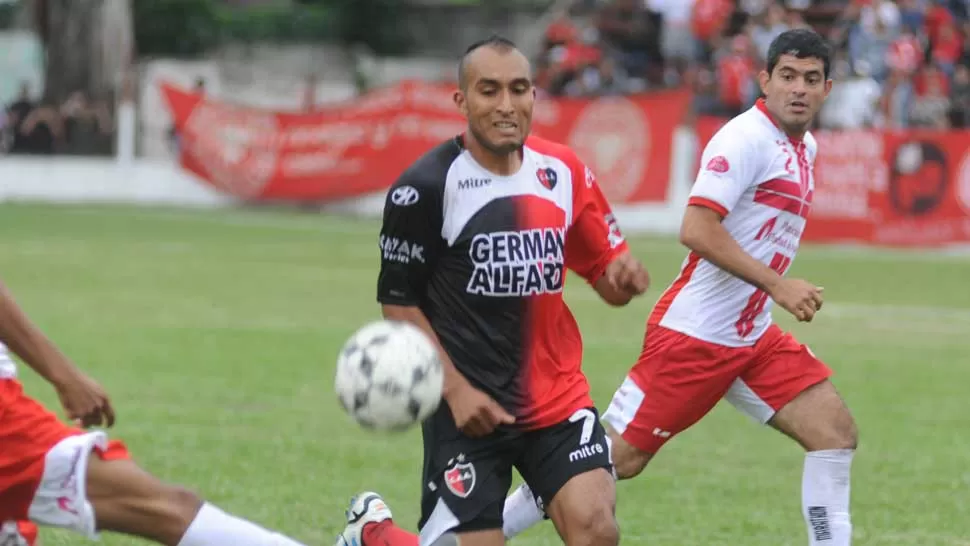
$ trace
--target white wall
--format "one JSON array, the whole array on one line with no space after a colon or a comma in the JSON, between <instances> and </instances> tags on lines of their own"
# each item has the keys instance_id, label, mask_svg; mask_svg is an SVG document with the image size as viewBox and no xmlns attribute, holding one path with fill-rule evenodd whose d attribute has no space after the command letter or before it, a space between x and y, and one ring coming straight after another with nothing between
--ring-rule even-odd
<instances>
[{"instance_id":1,"label":"white wall","mask_svg":"<svg viewBox=\"0 0 970 546\"><path fill-rule=\"evenodd\" d=\"M223 207L238 204L236 200L211 189L209 185L179 168L173 161L165 159L112 159L53 156L11 156L0 159L0 202L11 201L67 203L120 203L147 206ZM619 221L626 231L668 234L677 231L689 191L695 139L691 130L683 129L675 134L674 153L668 204L661 205L617 206L615 212ZM322 207L323 212L369 217L380 217L385 195L381 193L329 204Z\"/></svg>"},{"instance_id":2,"label":"white wall","mask_svg":"<svg viewBox=\"0 0 970 546\"><path fill-rule=\"evenodd\" d=\"M198 207L216 207L231 204L235 201L217 193L204 183L167 161L140 160L129 163L100 158L26 157L13 156L0 159L0 202L106 203Z\"/></svg>"}]
</instances>

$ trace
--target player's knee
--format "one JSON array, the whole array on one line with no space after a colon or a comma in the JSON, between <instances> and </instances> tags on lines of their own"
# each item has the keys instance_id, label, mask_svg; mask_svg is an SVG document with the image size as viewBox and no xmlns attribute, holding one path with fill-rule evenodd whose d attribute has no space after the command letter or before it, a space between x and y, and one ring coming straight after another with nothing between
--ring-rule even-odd
<instances>
[{"instance_id":1,"label":"player's knee","mask_svg":"<svg viewBox=\"0 0 970 546\"><path fill-rule=\"evenodd\" d=\"M140 468L131 461L104 462L94 459L89 466L88 495L93 506L98 529L137 535L164 544L176 544L194 519L202 505L202 499L195 493L183 487L165 483Z\"/></svg>"},{"instance_id":2,"label":"player's knee","mask_svg":"<svg viewBox=\"0 0 970 546\"><path fill-rule=\"evenodd\" d=\"M175 485L166 486L165 498L166 508L165 512L177 522L179 526L187 528L195 518L203 504L203 499L193 491L181 486Z\"/></svg>"},{"instance_id":3,"label":"player's knee","mask_svg":"<svg viewBox=\"0 0 970 546\"><path fill-rule=\"evenodd\" d=\"M120 499L111 521L105 528L153 539L164 544L177 544L195 518L202 505L202 499L195 493L179 485L160 485L153 496L140 496L127 499Z\"/></svg>"},{"instance_id":4,"label":"player's knee","mask_svg":"<svg viewBox=\"0 0 970 546\"><path fill-rule=\"evenodd\" d=\"M180 486L164 484L160 484L150 490L132 491L127 494L120 492L116 495L92 498L100 526L119 531L128 531L127 526L134 522L151 522L161 528L176 530L186 528L195 517L202 504L202 499L195 493Z\"/></svg>"},{"instance_id":5,"label":"player's knee","mask_svg":"<svg viewBox=\"0 0 970 546\"><path fill-rule=\"evenodd\" d=\"M642 473L649 462L651 456L645 453L632 450L625 455L615 458L614 462L617 478L623 480L633 478Z\"/></svg>"},{"instance_id":6,"label":"player's knee","mask_svg":"<svg viewBox=\"0 0 970 546\"><path fill-rule=\"evenodd\" d=\"M855 450L858 445L858 429L855 421L848 409L843 406L839 411L836 411L824 426L824 431L816 441L814 446L809 446L809 451L820 450L849 449Z\"/></svg>"},{"instance_id":7,"label":"player's knee","mask_svg":"<svg viewBox=\"0 0 970 546\"><path fill-rule=\"evenodd\" d=\"M640 474L645 468L651 459L653 455L643 451L631 445L619 434L612 429L608 427L608 432L611 442L611 454L617 478L622 480L632 478Z\"/></svg>"},{"instance_id":8,"label":"player's knee","mask_svg":"<svg viewBox=\"0 0 970 546\"><path fill-rule=\"evenodd\" d=\"M847 409L844 415L838 421L835 426L835 441L837 445L833 449L850 449L855 450L858 446L858 428L854 419Z\"/></svg>"},{"instance_id":9,"label":"player's knee","mask_svg":"<svg viewBox=\"0 0 970 546\"><path fill-rule=\"evenodd\" d=\"M574 527L575 531L568 537L567 546L616 546L619 542L619 528L611 506L605 504L591 508L578 515Z\"/></svg>"}]
</instances>

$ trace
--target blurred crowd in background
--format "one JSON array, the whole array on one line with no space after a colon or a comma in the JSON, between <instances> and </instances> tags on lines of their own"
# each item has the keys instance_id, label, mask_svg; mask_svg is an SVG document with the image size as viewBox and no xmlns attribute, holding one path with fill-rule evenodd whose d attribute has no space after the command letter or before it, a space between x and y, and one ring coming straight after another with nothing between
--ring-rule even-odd
<instances>
[{"instance_id":1,"label":"blurred crowd in background","mask_svg":"<svg viewBox=\"0 0 970 546\"><path fill-rule=\"evenodd\" d=\"M12 154L51 154L97 156L109 156L113 154L115 125L111 104L104 100L92 101L81 91L75 92L60 105L45 104L39 101L28 84L24 83L16 100L8 105L5 112L0 117L0 132L3 140L0 149Z\"/></svg>"},{"instance_id":2,"label":"blurred crowd in background","mask_svg":"<svg viewBox=\"0 0 970 546\"><path fill-rule=\"evenodd\" d=\"M966 128L970 109L970 0L577 0L569 12L547 27L543 53L538 61L540 83L551 95L582 96L639 92L687 85L696 92L695 113L730 117L751 106L759 95L757 79L772 39L789 28L809 27L829 38L835 51L831 75L837 83L818 121L818 127L832 129L883 128Z\"/></svg>"},{"instance_id":3,"label":"blurred crowd in background","mask_svg":"<svg viewBox=\"0 0 970 546\"><path fill-rule=\"evenodd\" d=\"M694 114L730 117L750 107L759 95L757 79L772 39L789 28L810 27L828 37L836 51L831 72L836 85L817 122L818 129L889 128L967 128L970 118L970 0L576 0L546 27L535 63L537 83L544 92L554 96L585 97L650 92L654 90L688 87L694 91ZM0 112L0 150L16 153L110 155L114 136L113 105L105 100L92 100L79 91L61 104L40 104L37 91L24 86L19 97Z\"/></svg>"}]
</instances>

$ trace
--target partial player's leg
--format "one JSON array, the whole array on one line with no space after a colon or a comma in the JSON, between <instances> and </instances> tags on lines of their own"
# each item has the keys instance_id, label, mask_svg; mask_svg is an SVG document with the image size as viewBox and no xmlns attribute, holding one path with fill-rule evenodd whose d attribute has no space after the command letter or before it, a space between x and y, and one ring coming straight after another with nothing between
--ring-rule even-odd
<instances>
[{"instance_id":1,"label":"partial player's leg","mask_svg":"<svg viewBox=\"0 0 970 546\"><path fill-rule=\"evenodd\" d=\"M481 438L470 438L461 433L456 427L449 408L444 404L436 413L423 424L424 462L420 532L417 537L395 525L385 503L374 493L357 496L348 512L348 525L337 541L337 546L418 546L431 546L453 540L447 536L454 533L462 546L501 546L505 543L502 531L502 506L511 484L513 463L521 449L521 433L498 431Z\"/></svg>"},{"instance_id":2,"label":"partial player's leg","mask_svg":"<svg viewBox=\"0 0 970 546\"><path fill-rule=\"evenodd\" d=\"M547 513L567 546L616 546L619 542L619 530L615 518L615 480L613 476L607 436L594 408L579 409L568 421L548 428L528 433L527 445L517 465L522 476L537 495L539 504L545 504Z\"/></svg>"},{"instance_id":3,"label":"partial player's leg","mask_svg":"<svg viewBox=\"0 0 970 546\"><path fill-rule=\"evenodd\" d=\"M0 525L0 546L40 546L37 526L31 522L23 521L19 522L13 521L8 521Z\"/></svg>"},{"instance_id":4,"label":"partial player's leg","mask_svg":"<svg viewBox=\"0 0 970 546\"><path fill-rule=\"evenodd\" d=\"M139 468L130 460L124 446L118 442L108 442L104 432L83 432L67 426L37 403L24 395L20 384L12 380L0 380L0 397L4 411L0 420L0 445L4 445L0 458L0 521L29 519L37 524L73 530L94 539L100 531L113 531L135 535L168 546L300 546L297 542L221 512L184 488L165 484Z\"/></svg>"},{"instance_id":5,"label":"partial player's leg","mask_svg":"<svg viewBox=\"0 0 970 546\"><path fill-rule=\"evenodd\" d=\"M230 514L204 501L196 494L181 486L164 483L142 469L130 460L93 457L89 461L87 477L88 497L93 508L98 529L134 535L170 546L212 546L228 544L235 546L301 546L297 541Z\"/></svg>"},{"instance_id":6,"label":"partial player's leg","mask_svg":"<svg viewBox=\"0 0 970 546\"><path fill-rule=\"evenodd\" d=\"M850 469L857 442L857 429L851 414L829 379L832 371L804 346L774 325L758 343L756 358L728 393L727 400L759 422L769 424L795 440L806 450L802 486L803 515L807 524L810 545L848 546L851 542L850 493Z\"/></svg>"},{"instance_id":7,"label":"partial player's leg","mask_svg":"<svg viewBox=\"0 0 970 546\"><path fill-rule=\"evenodd\" d=\"M625 380L617 390L604 416L615 473L620 480L637 476L665 443L694 424L714 407L728 389L754 350L749 348L729 348L701 341L663 327L654 327L646 334L642 354ZM508 498L505 508L505 535L510 539L543 520L543 512L527 485L522 485Z\"/></svg>"},{"instance_id":8,"label":"partial player's leg","mask_svg":"<svg viewBox=\"0 0 970 546\"><path fill-rule=\"evenodd\" d=\"M637 476L664 444L694 424L713 409L730 387L754 352L752 348L731 348L707 342L661 327L654 327L647 333L641 356L615 394L604 416L611 437L613 461L619 480Z\"/></svg>"},{"instance_id":9,"label":"partial player's leg","mask_svg":"<svg viewBox=\"0 0 970 546\"><path fill-rule=\"evenodd\" d=\"M395 525L391 511L379 494L372 492L364 492L352 498L346 514L349 523L343 533L338 536L335 546L361 546L365 544L372 546L387 546L418 545L419 541L418 535L406 531ZM459 540L457 535L451 532L446 532L429 546L459 546Z\"/></svg>"}]
</instances>

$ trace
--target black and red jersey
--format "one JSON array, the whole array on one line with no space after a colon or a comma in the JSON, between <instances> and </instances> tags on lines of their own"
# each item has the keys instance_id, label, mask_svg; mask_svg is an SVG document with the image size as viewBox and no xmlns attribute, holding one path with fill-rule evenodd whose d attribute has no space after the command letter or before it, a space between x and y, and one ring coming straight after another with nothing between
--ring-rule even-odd
<instances>
[{"instance_id":1,"label":"black and red jersey","mask_svg":"<svg viewBox=\"0 0 970 546\"><path fill-rule=\"evenodd\" d=\"M578 326L562 297L568 269L595 283L615 257L627 246L592 173L568 147L531 136L524 147L521 169L512 176L499 176L481 167L464 147L461 135L432 149L402 174L387 194L380 237L382 259L378 285L378 301L383 304L417 306L423 311L458 370L478 388L490 395L517 418L517 426L529 429L545 427L566 420L576 409L592 406L587 380L581 370L582 342Z\"/></svg>"}]
</instances>

